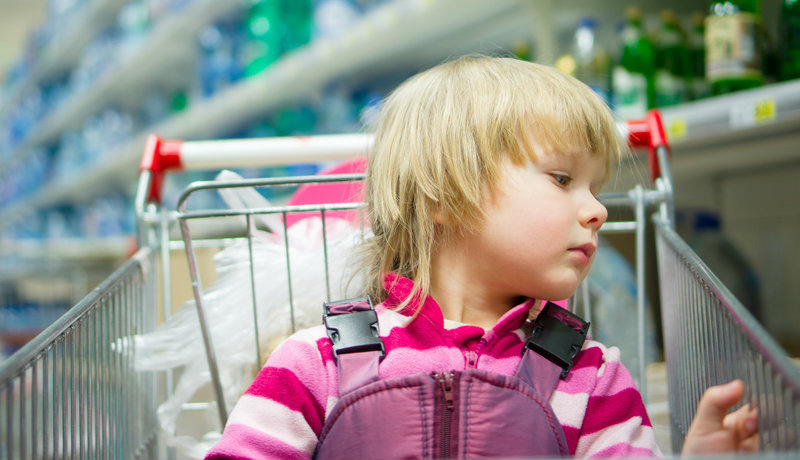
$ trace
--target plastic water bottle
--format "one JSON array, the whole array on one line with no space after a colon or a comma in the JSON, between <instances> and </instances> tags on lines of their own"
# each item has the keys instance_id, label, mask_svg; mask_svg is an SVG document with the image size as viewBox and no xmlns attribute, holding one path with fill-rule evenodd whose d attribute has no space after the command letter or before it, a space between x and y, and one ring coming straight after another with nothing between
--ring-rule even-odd
<instances>
[{"instance_id":1,"label":"plastic water bottle","mask_svg":"<svg viewBox=\"0 0 800 460\"><path fill-rule=\"evenodd\" d=\"M246 39L244 52L246 64L244 73L247 78L262 72L273 63L279 59L283 52L284 29L285 25L282 13L282 6L280 0L255 0L247 12L246 25Z\"/></svg>"},{"instance_id":2,"label":"plastic water bottle","mask_svg":"<svg viewBox=\"0 0 800 460\"><path fill-rule=\"evenodd\" d=\"M579 20L570 52L560 57L555 64L558 68L582 81L594 90L606 103L611 104L611 60L608 52L597 43L597 23L595 19L590 17L585 17Z\"/></svg>"},{"instance_id":3,"label":"plastic water bottle","mask_svg":"<svg viewBox=\"0 0 800 460\"><path fill-rule=\"evenodd\" d=\"M292 0L283 2L283 16L286 26L286 31L284 39L284 48L286 52L303 46L309 43L311 39L313 27L313 15L312 0Z\"/></svg>"},{"instance_id":4,"label":"plastic water bottle","mask_svg":"<svg viewBox=\"0 0 800 460\"><path fill-rule=\"evenodd\" d=\"M362 18L364 12L361 7L355 2L351 0L316 0L314 6L314 15L313 34L315 39L321 39L336 38L348 30Z\"/></svg>"},{"instance_id":5,"label":"plastic water bottle","mask_svg":"<svg viewBox=\"0 0 800 460\"><path fill-rule=\"evenodd\" d=\"M225 88L238 79L241 73L237 60L234 39L235 33L232 29L221 24L214 24L204 29L201 33L198 40L200 51L198 62L199 86L200 98L207 98ZM255 67L250 70L255 72Z\"/></svg>"}]
</instances>

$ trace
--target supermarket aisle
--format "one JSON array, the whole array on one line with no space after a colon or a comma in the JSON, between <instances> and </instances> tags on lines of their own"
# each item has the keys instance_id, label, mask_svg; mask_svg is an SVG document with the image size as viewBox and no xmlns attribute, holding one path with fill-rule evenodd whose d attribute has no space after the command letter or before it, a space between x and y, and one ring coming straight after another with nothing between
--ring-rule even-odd
<instances>
[{"instance_id":1,"label":"supermarket aisle","mask_svg":"<svg viewBox=\"0 0 800 460\"><path fill-rule=\"evenodd\" d=\"M672 145L676 195L686 240L701 241L697 215L712 215L717 222L715 239L736 247L738 269L725 283L738 283L769 332L784 345L800 351L800 283L800 211L794 202L800 182L800 76L775 65L796 62L797 47L786 30L797 30L796 13L777 0L758 2L769 40L763 43L764 60L753 87L711 96L713 82L704 75L706 8L698 14L696 1L674 1L671 12L660 12L663 1L602 2L587 9L586 2L539 0L289 0L283 1L203 0L0 0L3 19L13 17L12 8L39 4L58 12L48 22L61 30L30 49L31 60L17 63L17 72L5 74L0 95L0 341L13 342L6 352L16 349L80 299L133 253L136 228L133 200L138 164L147 134L156 132L166 139L244 138L358 132L368 127L382 98L395 84L418 69L467 52L505 53L556 65L582 79L609 100L621 118L635 117L654 104L662 109ZM314 163L241 169L245 177L311 174L327 165ZM183 186L191 180L212 178L217 171L185 173L166 181L165 202L172 205ZM621 189L647 175L636 172L617 179ZM662 399L653 401L652 415L666 424ZM747 22L754 11L723 15ZM663 396L660 385L652 384L650 395ZM657 309L656 290L647 293ZM218 197L209 194L208 202L220 204Z\"/></svg>"}]
</instances>

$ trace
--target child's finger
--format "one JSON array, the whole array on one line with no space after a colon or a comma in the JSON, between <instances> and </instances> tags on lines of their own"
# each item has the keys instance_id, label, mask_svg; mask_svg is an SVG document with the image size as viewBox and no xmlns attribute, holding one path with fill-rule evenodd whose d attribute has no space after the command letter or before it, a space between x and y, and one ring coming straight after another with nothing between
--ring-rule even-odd
<instances>
[{"instance_id":1,"label":"child's finger","mask_svg":"<svg viewBox=\"0 0 800 460\"><path fill-rule=\"evenodd\" d=\"M735 411L726 415L723 421L723 428L734 430L742 435L741 439L750 436L758 430L757 420L758 412L756 408L748 404L741 407Z\"/></svg>"},{"instance_id":2,"label":"child's finger","mask_svg":"<svg viewBox=\"0 0 800 460\"><path fill-rule=\"evenodd\" d=\"M740 452L754 453L759 451L759 435L760 434L756 433L740 442L737 450Z\"/></svg>"},{"instance_id":3,"label":"child's finger","mask_svg":"<svg viewBox=\"0 0 800 460\"><path fill-rule=\"evenodd\" d=\"M739 380L735 380L726 384L711 387L706 390L701 399L698 405L693 424L695 429L701 433L705 433L717 430L722 427L729 409L735 405L741 398L743 394L743 383Z\"/></svg>"}]
</instances>

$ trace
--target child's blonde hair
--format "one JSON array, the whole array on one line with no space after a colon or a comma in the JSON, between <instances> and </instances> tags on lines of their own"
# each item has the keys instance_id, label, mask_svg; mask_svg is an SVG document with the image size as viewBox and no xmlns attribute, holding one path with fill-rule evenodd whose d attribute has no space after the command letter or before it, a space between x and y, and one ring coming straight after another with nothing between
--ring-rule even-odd
<instances>
[{"instance_id":1,"label":"child's blonde hair","mask_svg":"<svg viewBox=\"0 0 800 460\"><path fill-rule=\"evenodd\" d=\"M537 159L537 149L562 153L585 151L605 157L608 168L628 148L607 105L587 86L553 68L510 58L467 56L445 63L418 74L397 87L384 103L378 122L375 141L369 160L366 184L366 197L373 236L365 244L366 290L376 303L386 299L383 278L390 271L414 281L413 295L423 300L429 295L431 258L434 245L450 231L470 231L483 219L487 193L493 193L499 178L501 161L507 157L517 166Z\"/></svg>"}]
</instances>

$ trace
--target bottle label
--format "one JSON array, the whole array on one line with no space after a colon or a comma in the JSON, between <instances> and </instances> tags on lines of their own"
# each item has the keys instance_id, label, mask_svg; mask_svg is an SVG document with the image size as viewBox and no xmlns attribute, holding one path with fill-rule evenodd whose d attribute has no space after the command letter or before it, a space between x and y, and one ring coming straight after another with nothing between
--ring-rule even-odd
<instances>
[{"instance_id":1,"label":"bottle label","mask_svg":"<svg viewBox=\"0 0 800 460\"><path fill-rule=\"evenodd\" d=\"M726 78L737 78L741 77L756 78L761 77L760 55L757 44L757 19L755 15L746 13L740 13L735 15L715 16L706 17L706 75L709 80L714 81Z\"/></svg>"},{"instance_id":2,"label":"bottle label","mask_svg":"<svg viewBox=\"0 0 800 460\"><path fill-rule=\"evenodd\" d=\"M621 66L615 66L613 73L614 110L621 119L630 119L643 118L646 114L648 109L647 100L647 83L644 75L630 72Z\"/></svg>"},{"instance_id":3,"label":"bottle label","mask_svg":"<svg viewBox=\"0 0 800 460\"><path fill-rule=\"evenodd\" d=\"M661 107L679 104L685 101L686 85L684 80L668 71L662 69L657 72L656 77L656 106Z\"/></svg>"}]
</instances>

